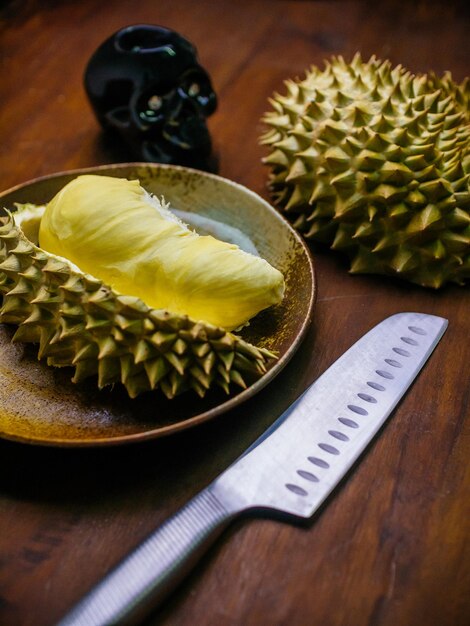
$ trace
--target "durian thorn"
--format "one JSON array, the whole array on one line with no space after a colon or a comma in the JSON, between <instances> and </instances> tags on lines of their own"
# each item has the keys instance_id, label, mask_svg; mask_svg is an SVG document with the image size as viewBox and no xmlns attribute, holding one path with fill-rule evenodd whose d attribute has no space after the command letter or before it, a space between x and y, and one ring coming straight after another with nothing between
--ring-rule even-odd
<instances>
[{"instance_id":1,"label":"durian thorn","mask_svg":"<svg viewBox=\"0 0 470 626\"><path fill-rule=\"evenodd\" d=\"M3 315L11 313L15 313L17 314L21 311L24 316L25 312L25 308L29 306L28 305L27 301L23 298L13 295L12 296L10 292L4 296L3 304L1 307L1 314Z\"/></svg>"},{"instance_id":2,"label":"durian thorn","mask_svg":"<svg viewBox=\"0 0 470 626\"><path fill-rule=\"evenodd\" d=\"M226 370L229 371L231 370L235 356L234 350L229 352L222 352L218 353L218 357L222 362Z\"/></svg>"},{"instance_id":3,"label":"durian thorn","mask_svg":"<svg viewBox=\"0 0 470 626\"><path fill-rule=\"evenodd\" d=\"M356 188L358 178L356 172L351 169L335 176L331 180L331 184L337 191L346 190L350 193L354 192Z\"/></svg>"},{"instance_id":4,"label":"durian thorn","mask_svg":"<svg viewBox=\"0 0 470 626\"><path fill-rule=\"evenodd\" d=\"M55 334L55 328L46 326L40 329L40 339L38 353L38 359L40 360L45 357L48 353L51 341Z\"/></svg>"},{"instance_id":5,"label":"durian thorn","mask_svg":"<svg viewBox=\"0 0 470 626\"><path fill-rule=\"evenodd\" d=\"M120 352L120 348L112 337L110 336L105 338L98 340L99 351L98 355L98 359L101 359L105 357L114 357L118 356Z\"/></svg>"},{"instance_id":6,"label":"durian thorn","mask_svg":"<svg viewBox=\"0 0 470 626\"><path fill-rule=\"evenodd\" d=\"M75 356L72 361L72 364L75 365L81 361L89 359L97 359L99 350L97 345L91 341L90 343L86 343L76 352Z\"/></svg>"},{"instance_id":7,"label":"durian thorn","mask_svg":"<svg viewBox=\"0 0 470 626\"><path fill-rule=\"evenodd\" d=\"M441 221L442 217L441 213L435 205L429 204L415 216L406 228L407 233L415 233L424 231L434 226Z\"/></svg>"},{"instance_id":8,"label":"durian thorn","mask_svg":"<svg viewBox=\"0 0 470 626\"><path fill-rule=\"evenodd\" d=\"M207 390L210 386L211 381L211 377L206 373L195 365L189 369L189 371L192 377L196 379L201 386Z\"/></svg>"},{"instance_id":9,"label":"durian thorn","mask_svg":"<svg viewBox=\"0 0 470 626\"><path fill-rule=\"evenodd\" d=\"M112 321L106 318L93 317L92 315L88 314L86 316L86 323L85 328L86 330L103 329L112 325Z\"/></svg>"},{"instance_id":10,"label":"durian thorn","mask_svg":"<svg viewBox=\"0 0 470 626\"><path fill-rule=\"evenodd\" d=\"M26 255L30 256L34 249L33 245L28 242L28 241L23 239L19 239L16 246L10 250L10 254L21 255Z\"/></svg>"},{"instance_id":11,"label":"durian thorn","mask_svg":"<svg viewBox=\"0 0 470 626\"><path fill-rule=\"evenodd\" d=\"M21 277L13 288L5 294L6 296L17 295L28 295L33 292L33 288L30 282Z\"/></svg>"},{"instance_id":12,"label":"durian thorn","mask_svg":"<svg viewBox=\"0 0 470 626\"><path fill-rule=\"evenodd\" d=\"M144 364L144 367L149 380L150 386L152 389L155 388L159 381L167 374L170 369L170 367L166 361L162 357L158 357L155 359L146 361Z\"/></svg>"},{"instance_id":13,"label":"durian thorn","mask_svg":"<svg viewBox=\"0 0 470 626\"><path fill-rule=\"evenodd\" d=\"M164 357L173 367L179 374L184 375L185 368L184 367L184 360L179 357L175 354L173 352L169 351L164 353Z\"/></svg>"},{"instance_id":14,"label":"durian thorn","mask_svg":"<svg viewBox=\"0 0 470 626\"><path fill-rule=\"evenodd\" d=\"M250 359L240 353L235 353L234 364L233 362L232 370L235 369L239 371L250 372L250 373L256 370L256 361L254 362Z\"/></svg>"},{"instance_id":15,"label":"durian thorn","mask_svg":"<svg viewBox=\"0 0 470 626\"><path fill-rule=\"evenodd\" d=\"M286 178L286 182L290 182L305 179L305 177L309 175L308 171L303 160L299 158L296 158L293 163L288 175Z\"/></svg>"},{"instance_id":16,"label":"durian thorn","mask_svg":"<svg viewBox=\"0 0 470 626\"><path fill-rule=\"evenodd\" d=\"M190 382L190 386L202 399L205 395L205 390L199 383L195 378L191 378ZM222 385L218 380L218 383L221 387ZM226 392L229 393L228 389L226 389Z\"/></svg>"},{"instance_id":17,"label":"durian thorn","mask_svg":"<svg viewBox=\"0 0 470 626\"><path fill-rule=\"evenodd\" d=\"M172 388L170 384L166 378L163 378L160 383L160 388L161 390L167 398L168 399L170 400L174 398L174 394L172 390Z\"/></svg>"},{"instance_id":18,"label":"durian thorn","mask_svg":"<svg viewBox=\"0 0 470 626\"><path fill-rule=\"evenodd\" d=\"M88 378L97 374L98 368L98 362L94 359L89 359L78 362L75 366L75 371L72 380L73 383L79 383Z\"/></svg>"},{"instance_id":19,"label":"durian thorn","mask_svg":"<svg viewBox=\"0 0 470 626\"><path fill-rule=\"evenodd\" d=\"M243 378L239 372L237 370L231 369L230 372L230 381L245 389L247 388L247 386Z\"/></svg>"},{"instance_id":20,"label":"durian thorn","mask_svg":"<svg viewBox=\"0 0 470 626\"><path fill-rule=\"evenodd\" d=\"M456 201L460 208L466 207L470 207L470 193L466 191L464 192L455 192L454 196Z\"/></svg>"},{"instance_id":21,"label":"durian thorn","mask_svg":"<svg viewBox=\"0 0 470 626\"><path fill-rule=\"evenodd\" d=\"M398 250L390 262L391 267L398 273L409 271L415 267L416 267L416 261L413 260L413 252L405 248L399 247Z\"/></svg>"},{"instance_id":22,"label":"durian thorn","mask_svg":"<svg viewBox=\"0 0 470 626\"><path fill-rule=\"evenodd\" d=\"M15 333L12 338L12 343L23 342L33 343L37 343L40 338L40 329L35 326L25 326L20 324L17 328Z\"/></svg>"},{"instance_id":23,"label":"durian thorn","mask_svg":"<svg viewBox=\"0 0 470 626\"><path fill-rule=\"evenodd\" d=\"M126 389L130 398L133 399L137 397L141 393L150 389L148 379L144 372L139 373L128 378L126 385ZM170 400L175 396L175 393L171 393Z\"/></svg>"},{"instance_id":24,"label":"durian thorn","mask_svg":"<svg viewBox=\"0 0 470 626\"><path fill-rule=\"evenodd\" d=\"M144 339L140 339L135 345L133 349L134 357L136 364L141 363L147 360L153 356L155 356L155 348L151 347L148 342L147 343Z\"/></svg>"},{"instance_id":25,"label":"durian thorn","mask_svg":"<svg viewBox=\"0 0 470 626\"><path fill-rule=\"evenodd\" d=\"M353 57L350 64L353 68L357 69L361 67L363 64L361 55L359 51L356 51L356 52ZM375 60L375 56L372 56L369 60L368 62L369 64Z\"/></svg>"},{"instance_id":26,"label":"durian thorn","mask_svg":"<svg viewBox=\"0 0 470 626\"><path fill-rule=\"evenodd\" d=\"M178 356L181 356L187 352L187 347L188 349L187 343L180 337L178 337L174 343L172 349Z\"/></svg>"},{"instance_id":27,"label":"durian thorn","mask_svg":"<svg viewBox=\"0 0 470 626\"><path fill-rule=\"evenodd\" d=\"M281 151L283 150L275 149L269 156L262 158L262 162L268 165L275 166L283 167L288 167L290 162L285 152Z\"/></svg>"},{"instance_id":28,"label":"durian thorn","mask_svg":"<svg viewBox=\"0 0 470 626\"><path fill-rule=\"evenodd\" d=\"M59 296L53 296L46 292L42 293L40 292L36 298L30 300L30 304L36 304L40 305L44 307L49 307L54 310L57 309L57 305L63 302Z\"/></svg>"},{"instance_id":29,"label":"durian thorn","mask_svg":"<svg viewBox=\"0 0 470 626\"><path fill-rule=\"evenodd\" d=\"M181 375L174 370L169 372L169 377L171 384L171 388L173 396L174 397L180 393L183 389L185 380L184 376Z\"/></svg>"},{"instance_id":30,"label":"durian thorn","mask_svg":"<svg viewBox=\"0 0 470 626\"><path fill-rule=\"evenodd\" d=\"M207 355L202 361L201 359L202 368L208 376L211 372L213 368L216 361L216 356L214 352L211 352L207 354Z\"/></svg>"},{"instance_id":31,"label":"durian thorn","mask_svg":"<svg viewBox=\"0 0 470 626\"><path fill-rule=\"evenodd\" d=\"M85 332L85 328L83 323L71 324L66 325L65 320L62 325L59 337L60 341L61 340L82 336Z\"/></svg>"},{"instance_id":32,"label":"durian thorn","mask_svg":"<svg viewBox=\"0 0 470 626\"><path fill-rule=\"evenodd\" d=\"M263 354L259 348L245 341L240 340L236 346L236 352L248 357L254 360L258 360L263 357Z\"/></svg>"},{"instance_id":33,"label":"durian thorn","mask_svg":"<svg viewBox=\"0 0 470 626\"><path fill-rule=\"evenodd\" d=\"M440 89L438 89L433 92L429 94L424 94L424 107L428 109L431 112L437 112L437 103L442 93Z\"/></svg>"},{"instance_id":34,"label":"durian thorn","mask_svg":"<svg viewBox=\"0 0 470 626\"><path fill-rule=\"evenodd\" d=\"M221 387L225 392L228 395L230 392L229 386L227 382L218 378L216 381L217 385Z\"/></svg>"},{"instance_id":35,"label":"durian thorn","mask_svg":"<svg viewBox=\"0 0 470 626\"><path fill-rule=\"evenodd\" d=\"M59 310L60 315L66 318L78 318L82 319L84 316L84 312L82 306L79 304L73 304L66 301L61 301L61 306Z\"/></svg>"},{"instance_id":36,"label":"durian thorn","mask_svg":"<svg viewBox=\"0 0 470 626\"><path fill-rule=\"evenodd\" d=\"M205 355L211 351L211 347L209 343L205 342L201 342L203 343L196 343L192 345L191 346L191 350L196 357L200 359L202 359Z\"/></svg>"},{"instance_id":37,"label":"durian thorn","mask_svg":"<svg viewBox=\"0 0 470 626\"><path fill-rule=\"evenodd\" d=\"M352 236L352 239L362 239L370 237L371 235L375 235L375 226L370 223L365 222L359 225Z\"/></svg>"},{"instance_id":38,"label":"durian thorn","mask_svg":"<svg viewBox=\"0 0 470 626\"><path fill-rule=\"evenodd\" d=\"M85 290L82 279L78 276L73 274L66 280L66 282L58 288L68 292L79 294L83 293ZM93 295L88 300L93 302Z\"/></svg>"},{"instance_id":39,"label":"durian thorn","mask_svg":"<svg viewBox=\"0 0 470 626\"><path fill-rule=\"evenodd\" d=\"M10 255L0 263L0 272L4 272L8 275L11 274L16 274L20 272L22 268L21 263L18 257L14 255Z\"/></svg>"},{"instance_id":40,"label":"durian thorn","mask_svg":"<svg viewBox=\"0 0 470 626\"><path fill-rule=\"evenodd\" d=\"M168 350L173 344L177 338L178 335L175 333L170 333L158 331L152 335L149 340L159 351L164 352Z\"/></svg>"},{"instance_id":41,"label":"durian thorn","mask_svg":"<svg viewBox=\"0 0 470 626\"><path fill-rule=\"evenodd\" d=\"M337 230L333 241L330 247L334 250L341 250L346 249L352 247L354 243L352 239L353 228L349 226L344 224L340 224Z\"/></svg>"},{"instance_id":42,"label":"durian thorn","mask_svg":"<svg viewBox=\"0 0 470 626\"><path fill-rule=\"evenodd\" d=\"M121 314L117 314L115 317L115 323L124 331L128 333L136 335L140 335L143 330L143 326L142 319L131 319Z\"/></svg>"},{"instance_id":43,"label":"durian thorn","mask_svg":"<svg viewBox=\"0 0 470 626\"><path fill-rule=\"evenodd\" d=\"M64 262L56 258L52 257L48 257L46 262L42 269L43 272L53 274L59 276L69 276L70 272L70 266Z\"/></svg>"},{"instance_id":44,"label":"durian thorn","mask_svg":"<svg viewBox=\"0 0 470 626\"><path fill-rule=\"evenodd\" d=\"M383 274L384 272L383 266L377 256L365 251L362 247L360 247L355 257L352 259L349 273L353 274L372 273L376 273Z\"/></svg>"},{"instance_id":45,"label":"durian thorn","mask_svg":"<svg viewBox=\"0 0 470 626\"><path fill-rule=\"evenodd\" d=\"M54 314L46 309L42 309L37 305L33 305L30 315L25 319L24 318L23 324L37 324L41 326L50 323L54 320Z\"/></svg>"},{"instance_id":46,"label":"durian thorn","mask_svg":"<svg viewBox=\"0 0 470 626\"><path fill-rule=\"evenodd\" d=\"M229 384L230 380L230 377L229 372L223 365L219 363L216 368L220 376L225 383Z\"/></svg>"},{"instance_id":47,"label":"durian thorn","mask_svg":"<svg viewBox=\"0 0 470 626\"><path fill-rule=\"evenodd\" d=\"M127 381L131 376L134 369L134 361L133 357L129 354L124 354L119 358L121 369L121 383L125 385Z\"/></svg>"},{"instance_id":48,"label":"durian thorn","mask_svg":"<svg viewBox=\"0 0 470 626\"><path fill-rule=\"evenodd\" d=\"M288 212L293 209L305 206L306 201L305 200L305 193L300 184L296 184L284 209Z\"/></svg>"},{"instance_id":49,"label":"durian thorn","mask_svg":"<svg viewBox=\"0 0 470 626\"><path fill-rule=\"evenodd\" d=\"M10 249L12 244L15 245L19 239L19 235L18 230L9 230L9 228L4 226L0 230L0 238L3 242L7 244Z\"/></svg>"},{"instance_id":50,"label":"durian thorn","mask_svg":"<svg viewBox=\"0 0 470 626\"><path fill-rule=\"evenodd\" d=\"M119 381L120 371L120 364L118 359L108 358L102 358L98 363L98 385L99 389L103 389L106 386L114 383Z\"/></svg>"},{"instance_id":51,"label":"durian thorn","mask_svg":"<svg viewBox=\"0 0 470 626\"><path fill-rule=\"evenodd\" d=\"M446 197L452 195L453 191L451 184L447 181L441 178L436 179L431 181L427 181L420 184L419 189L428 199L429 201L434 202Z\"/></svg>"},{"instance_id":52,"label":"durian thorn","mask_svg":"<svg viewBox=\"0 0 470 626\"><path fill-rule=\"evenodd\" d=\"M461 124L465 123L465 117L463 113L459 112L453 114L447 114L444 121L444 129L447 130L452 129Z\"/></svg>"}]
</instances>

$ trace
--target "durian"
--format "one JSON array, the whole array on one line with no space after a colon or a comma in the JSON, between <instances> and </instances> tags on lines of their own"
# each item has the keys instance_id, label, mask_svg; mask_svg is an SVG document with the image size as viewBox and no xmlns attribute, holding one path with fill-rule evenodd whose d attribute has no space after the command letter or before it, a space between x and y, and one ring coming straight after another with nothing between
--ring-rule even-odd
<instances>
[{"instance_id":1,"label":"durian","mask_svg":"<svg viewBox=\"0 0 470 626\"><path fill-rule=\"evenodd\" d=\"M81 176L70 183L45 207L27 206L7 215L0 226L0 292L4 296L0 314L0 322L19 325L13 340L40 344L38 358L45 358L50 366L74 366L73 382L79 382L91 376L97 376L99 388L121 382L132 398L145 391L160 389L169 399L190 387L202 397L211 386L219 386L228 392L231 383L241 386L263 375L274 355L267 350L250 344L225 328L242 324L259 310L281 299L284 286L282 274L258 257L240 251L236 246L216 241L199 242L200 258L191 249L187 260L180 242L214 239L196 235L169 212L165 205L150 198L138 183L100 176ZM196 285L190 290L185 270L197 281L203 275L202 288L208 301L201 303ZM173 271L186 292L178 299L169 286ZM154 249L149 232L151 227L157 240L164 231L169 241L161 239L163 253ZM166 298L176 305L174 309L165 308L157 298ZM199 315L199 310L216 321L224 323L217 325ZM136 274L133 254L137 255L141 265ZM195 271L193 266L203 261L206 270ZM134 214L136 221L127 219L127 208ZM157 289L162 283L172 298ZM212 245L216 257L211 259L208 250ZM188 294L196 292L194 307ZM112 195L100 195L103 187ZM41 247L34 242L39 232ZM127 266L129 277L122 277ZM151 215L142 204L148 204ZM116 282L114 289L108 282Z\"/></svg>"},{"instance_id":2,"label":"durian","mask_svg":"<svg viewBox=\"0 0 470 626\"><path fill-rule=\"evenodd\" d=\"M314 67L307 71L305 78L285 81L287 92L283 95L275 94L271 102L273 109L262 118L269 128L260 141L272 151L263 161L271 168L269 184L274 200L306 238L327 243L334 249L344 252L351 258L351 273L376 273L398 276L423 286L437 288L448 282L463 284L470 276L470 153L469 86L468 79L458 86L448 72L441 79L434 75L414 75L401 66L393 67L389 61L381 61L373 57L364 63L358 53L349 65L342 57L333 57L324 70Z\"/></svg>"}]
</instances>

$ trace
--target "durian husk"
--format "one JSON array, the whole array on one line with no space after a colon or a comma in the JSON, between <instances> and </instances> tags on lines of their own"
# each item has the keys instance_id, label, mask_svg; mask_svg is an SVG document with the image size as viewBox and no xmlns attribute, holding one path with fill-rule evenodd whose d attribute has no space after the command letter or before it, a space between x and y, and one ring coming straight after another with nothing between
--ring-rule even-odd
<instances>
[{"instance_id":1,"label":"durian husk","mask_svg":"<svg viewBox=\"0 0 470 626\"><path fill-rule=\"evenodd\" d=\"M0 309L0 322L19 326L12 340L39 344L38 358L46 360L48 365L74 368L73 382L79 383L90 377L96 377L99 388L122 383L132 399L142 392L159 389L169 399L186 390L193 389L201 398L211 387L218 386L229 392L232 383L243 388L250 382L262 376L274 355L266 349L256 347L230 332L212 325L164 310L152 309L138 298L119 294L93 276L81 272L66 260L48 253L32 243L15 222L14 214L9 213L0 226L0 292L3 296L3 304Z\"/></svg>"},{"instance_id":2,"label":"durian husk","mask_svg":"<svg viewBox=\"0 0 470 626\"><path fill-rule=\"evenodd\" d=\"M347 254L351 260L350 273L376 273L396 276L426 287L438 288L449 282L464 284L470 277L470 165L469 82L455 83L448 72L441 79L434 74L414 75L401 66L393 67L391 63L372 57L364 63L358 53L349 64L341 57L332 57L323 70L312 66L303 79L287 80L285 95L275 94L270 101L273 108L262 120L269 128L260 141L272 151L263 161L270 167L270 188L274 202L286 215L306 239L322 242Z\"/></svg>"}]
</instances>

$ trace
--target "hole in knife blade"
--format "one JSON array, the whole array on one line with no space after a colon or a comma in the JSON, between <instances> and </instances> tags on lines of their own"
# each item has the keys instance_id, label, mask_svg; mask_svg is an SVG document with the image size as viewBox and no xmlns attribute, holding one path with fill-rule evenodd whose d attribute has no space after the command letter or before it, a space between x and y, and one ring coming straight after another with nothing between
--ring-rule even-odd
<instances>
[{"instance_id":1,"label":"hole in knife blade","mask_svg":"<svg viewBox=\"0 0 470 626\"><path fill-rule=\"evenodd\" d=\"M376 370L376 373L380 376L387 379L394 379L394 376L389 372L382 370Z\"/></svg>"},{"instance_id":2,"label":"hole in knife blade","mask_svg":"<svg viewBox=\"0 0 470 626\"><path fill-rule=\"evenodd\" d=\"M326 469L330 467L328 463L322 459L315 457L308 457L308 460L315 465L322 468Z\"/></svg>"},{"instance_id":3,"label":"hole in knife blade","mask_svg":"<svg viewBox=\"0 0 470 626\"><path fill-rule=\"evenodd\" d=\"M385 387L381 385L378 383L372 381L368 381L367 384L369 386L376 390L381 391L385 391Z\"/></svg>"},{"instance_id":4,"label":"hole in knife blade","mask_svg":"<svg viewBox=\"0 0 470 626\"><path fill-rule=\"evenodd\" d=\"M353 428L358 428L359 426L359 424L353 420L352 420L348 418L341 417L337 419L344 425Z\"/></svg>"},{"instance_id":5,"label":"hole in knife blade","mask_svg":"<svg viewBox=\"0 0 470 626\"><path fill-rule=\"evenodd\" d=\"M310 472L303 470L299 470L298 469L297 474L303 478L312 482L319 482L319 478L317 476Z\"/></svg>"},{"instance_id":6,"label":"hole in knife blade","mask_svg":"<svg viewBox=\"0 0 470 626\"><path fill-rule=\"evenodd\" d=\"M385 362L391 366L396 367L394 368L399 368L403 367L401 363L393 359L384 359Z\"/></svg>"},{"instance_id":7,"label":"hole in knife blade","mask_svg":"<svg viewBox=\"0 0 470 626\"><path fill-rule=\"evenodd\" d=\"M419 327L413 326L409 326L408 329L412 332L421 335L427 335L427 332L423 329Z\"/></svg>"},{"instance_id":8,"label":"hole in knife blade","mask_svg":"<svg viewBox=\"0 0 470 626\"><path fill-rule=\"evenodd\" d=\"M393 351L398 354L405 357L409 357L412 355L408 351L401 348L393 347L395 348L392 348Z\"/></svg>"},{"instance_id":9,"label":"hole in knife blade","mask_svg":"<svg viewBox=\"0 0 470 626\"><path fill-rule=\"evenodd\" d=\"M372 403L377 403L377 402L376 398L367 394L363 393L357 393L358 397L367 402Z\"/></svg>"},{"instance_id":10,"label":"hole in knife blade","mask_svg":"<svg viewBox=\"0 0 470 626\"><path fill-rule=\"evenodd\" d=\"M285 484L286 488L290 490L292 492L298 495L305 496L309 493L304 489L303 488L293 484Z\"/></svg>"},{"instance_id":11,"label":"hole in knife blade","mask_svg":"<svg viewBox=\"0 0 470 626\"><path fill-rule=\"evenodd\" d=\"M331 454L335 455L339 455L340 453L340 451L336 448L335 447L325 443L319 443L318 446L323 450Z\"/></svg>"},{"instance_id":12,"label":"hole in knife blade","mask_svg":"<svg viewBox=\"0 0 470 626\"><path fill-rule=\"evenodd\" d=\"M409 345L418 346L419 344L419 342L412 338L408 337L401 337L400 339L404 342Z\"/></svg>"},{"instance_id":13,"label":"hole in knife blade","mask_svg":"<svg viewBox=\"0 0 470 626\"><path fill-rule=\"evenodd\" d=\"M339 440L344 441L349 441L349 437L343 433L339 431L329 430L328 433L333 437Z\"/></svg>"},{"instance_id":14,"label":"hole in knife blade","mask_svg":"<svg viewBox=\"0 0 470 626\"><path fill-rule=\"evenodd\" d=\"M355 406L357 405L347 405L348 409L357 414L364 415L368 415L368 411L365 409L361 407Z\"/></svg>"}]
</instances>

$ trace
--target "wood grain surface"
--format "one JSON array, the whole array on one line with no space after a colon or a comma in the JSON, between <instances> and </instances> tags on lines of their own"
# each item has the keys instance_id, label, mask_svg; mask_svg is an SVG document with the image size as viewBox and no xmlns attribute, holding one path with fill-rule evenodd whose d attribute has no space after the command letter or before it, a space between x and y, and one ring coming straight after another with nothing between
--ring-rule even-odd
<instances>
[{"instance_id":1,"label":"wood grain surface","mask_svg":"<svg viewBox=\"0 0 470 626\"><path fill-rule=\"evenodd\" d=\"M318 296L313 324L300 350L274 383L235 411L191 431L146 444L109 449L61 450L0 441L0 624L7 626L51 626L136 543L225 468L325 369L360 336L386 316L406 309L448 317L449 329L413 387L363 459L313 520L302 527L263 519L236 522L177 591L146 623L168 626L467 626L470 622L469 289L450 286L437 292L374 276L350 277L343 260L327 251L312 247L317 270ZM68 169L128 160L124 150L105 141L88 105L82 85L82 73L89 56L104 39L123 26L135 23L163 24L182 33L197 45L201 61L211 75L221 104L209 123L223 174L268 198L263 153L256 140L263 130L260 118L273 91L282 89L282 82L332 54L374 53L415 71L450 70L459 81L469 72L469 11L467 2L384 1L194 0L15 1L0 4L1 75L0 80L0 187L4 189L37 176Z\"/></svg>"}]
</instances>

